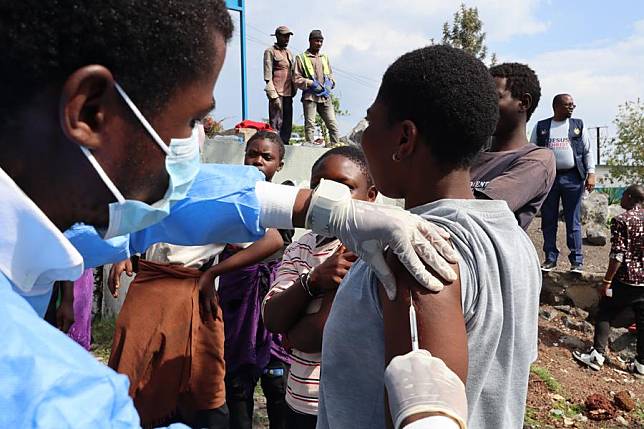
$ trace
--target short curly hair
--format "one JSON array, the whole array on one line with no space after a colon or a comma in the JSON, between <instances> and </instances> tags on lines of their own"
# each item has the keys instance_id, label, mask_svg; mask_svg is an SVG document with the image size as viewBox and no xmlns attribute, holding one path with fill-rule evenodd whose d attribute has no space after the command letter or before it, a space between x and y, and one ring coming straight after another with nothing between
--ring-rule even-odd
<instances>
[{"instance_id":1,"label":"short curly hair","mask_svg":"<svg viewBox=\"0 0 644 429\"><path fill-rule=\"evenodd\" d=\"M322 155L316 160L311 169L312 175L320 166L325 160L332 156L340 156L349 160L359 167L360 170L367 180L367 186L373 186L373 180L369 170L366 158L363 151L359 148L355 146L339 146L329 150Z\"/></svg>"},{"instance_id":2,"label":"short curly hair","mask_svg":"<svg viewBox=\"0 0 644 429\"><path fill-rule=\"evenodd\" d=\"M518 99L524 94L529 94L532 98L532 105L527 112L527 120L529 120L537 107L541 97L541 89L539 80L537 74L528 65L517 63L504 63L490 67L490 74L496 78L506 78L506 89L509 90L513 98Z\"/></svg>"},{"instance_id":3,"label":"short curly hair","mask_svg":"<svg viewBox=\"0 0 644 429\"><path fill-rule=\"evenodd\" d=\"M285 155L285 146L279 134L278 134L273 131L263 130L259 130L248 139L245 150L247 150L249 145L253 142L259 140L267 140L277 145L279 156L279 160L282 161Z\"/></svg>"},{"instance_id":4,"label":"short curly hair","mask_svg":"<svg viewBox=\"0 0 644 429\"><path fill-rule=\"evenodd\" d=\"M640 204L644 202L644 186L637 184L633 184L625 189L624 193L630 196L635 204Z\"/></svg>"},{"instance_id":5,"label":"short curly hair","mask_svg":"<svg viewBox=\"0 0 644 429\"><path fill-rule=\"evenodd\" d=\"M387 107L390 121L411 120L417 127L421 136L430 147L433 155L438 161L456 168L468 168L479 153L487 146L498 121L498 101L495 86L487 68L482 62L462 50L444 45L434 45L412 51L402 56L391 65L384 74L377 99Z\"/></svg>"},{"instance_id":6,"label":"short curly hair","mask_svg":"<svg viewBox=\"0 0 644 429\"><path fill-rule=\"evenodd\" d=\"M215 53L212 41L213 34L218 33L227 41L232 37L234 25L223 0L54 0L47 1L21 0L17 1L3 1L0 6L0 117L5 119L36 95L53 86L62 85L69 75L82 66L97 64L107 67L143 112L149 113L162 106L176 89L185 83L201 77L210 69Z\"/></svg>"}]
</instances>

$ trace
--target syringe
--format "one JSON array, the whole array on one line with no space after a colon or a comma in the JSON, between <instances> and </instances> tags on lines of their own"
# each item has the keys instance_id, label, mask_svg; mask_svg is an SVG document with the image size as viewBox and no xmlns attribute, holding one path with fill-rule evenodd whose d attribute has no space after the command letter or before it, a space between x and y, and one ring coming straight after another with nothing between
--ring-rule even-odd
<instances>
[{"instance_id":1,"label":"syringe","mask_svg":"<svg viewBox=\"0 0 644 429\"><path fill-rule=\"evenodd\" d=\"M416 314L411 291L410 292L410 302L409 317L411 336L412 347L412 351L416 351L419 349L418 332Z\"/></svg>"}]
</instances>

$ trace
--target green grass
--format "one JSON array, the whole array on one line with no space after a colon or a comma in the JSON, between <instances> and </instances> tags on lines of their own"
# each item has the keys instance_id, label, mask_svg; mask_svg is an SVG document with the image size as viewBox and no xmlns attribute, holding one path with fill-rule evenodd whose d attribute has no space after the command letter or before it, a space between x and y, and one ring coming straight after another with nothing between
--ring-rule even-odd
<instances>
[{"instance_id":1,"label":"green grass","mask_svg":"<svg viewBox=\"0 0 644 429\"><path fill-rule=\"evenodd\" d=\"M571 418L583 413L585 409L584 405L580 403L572 403L565 399L561 399L553 403L551 407L552 410L561 410L560 415L552 414L548 418L555 420L560 420L566 417ZM563 398L563 390L562 386L556 378L552 375L548 369L537 365L532 365L530 372L543 381L549 391L558 394ZM527 427L548 427L550 426L543 426L543 422L538 421L537 410L527 406L524 422Z\"/></svg>"},{"instance_id":2,"label":"green grass","mask_svg":"<svg viewBox=\"0 0 644 429\"><path fill-rule=\"evenodd\" d=\"M99 320L94 320L92 324L92 338L93 336L92 353L106 364L110 355L112 342L115 326L115 320L111 318L104 318Z\"/></svg>"},{"instance_id":3,"label":"green grass","mask_svg":"<svg viewBox=\"0 0 644 429\"><path fill-rule=\"evenodd\" d=\"M538 419L538 410L535 408L527 406L526 409L524 419L524 426L533 427L537 428L540 427L540 423Z\"/></svg>"},{"instance_id":4,"label":"green grass","mask_svg":"<svg viewBox=\"0 0 644 429\"><path fill-rule=\"evenodd\" d=\"M565 417L569 417L571 418L579 414L583 414L585 410L585 406L582 404L572 404L567 401L559 401L554 404L553 408L561 410L563 414L561 418Z\"/></svg>"},{"instance_id":5,"label":"green grass","mask_svg":"<svg viewBox=\"0 0 644 429\"><path fill-rule=\"evenodd\" d=\"M633 412L633 414L637 419L640 422L644 422L644 403L637 401L637 406Z\"/></svg>"},{"instance_id":6,"label":"green grass","mask_svg":"<svg viewBox=\"0 0 644 429\"><path fill-rule=\"evenodd\" d=\"M562 389L561 385L551 374L547 369L536 365L532 365L531 372L541 379L545 384L547 386L548 390L554 393L559 393Z\"/></svg>"}]
</instances>

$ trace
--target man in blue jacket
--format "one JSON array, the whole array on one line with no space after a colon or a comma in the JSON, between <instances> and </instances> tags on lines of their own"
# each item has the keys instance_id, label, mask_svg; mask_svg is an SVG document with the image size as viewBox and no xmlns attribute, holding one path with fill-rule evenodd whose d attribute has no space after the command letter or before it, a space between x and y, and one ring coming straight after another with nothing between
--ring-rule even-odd
<instances>
[{"instance_id":1,"label":"man in blue jacket","mask_svg":"<svg viewBox=\"0 0 644 429\"><path fill-rule=\"evenodd\" d=\"M553 100L554 117L539 121L533 129L530 142L539 146L551 149L555 155L557 174L553 185L541 208L545 260L542 266L542 271L550 271L556 267L559 253L556 243L560 200L562 201L566 228L566 235L571 271L581 273L583 269L582 235L580 214L582 197L585 190L592 192L595 186L595 164L588 134L581 119L572 118L572 114L576 106L570 94L557 94Z\"/></svg>"}]
</instances>

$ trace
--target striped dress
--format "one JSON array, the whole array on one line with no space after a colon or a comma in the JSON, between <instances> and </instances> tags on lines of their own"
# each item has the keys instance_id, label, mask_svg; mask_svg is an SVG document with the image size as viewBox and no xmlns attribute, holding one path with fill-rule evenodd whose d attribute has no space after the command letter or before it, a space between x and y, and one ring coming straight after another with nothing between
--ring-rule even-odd
<instances>
[{"instance_id":1,"label":"striped dress","mask_svg":"<svg viewBox=\"0 0 644 429\"><path fill-rule=\"evenodd\" d=\"M334 254L341 244L337 239L331 241L310 231L294 242L285 250L282 263L270 290L264 299L262 310L267 301L295 284L299 275L309 271L322 263L329 257ZM287 382L286 401L293 410L306 414L317 415L318 409L318 395L319 389L321 353L305 353L293 348L290 353L292 362ZM322 298L313 299L307 309L307 314L313 314L320 310Z\"/></svg>"}]
</instances>

